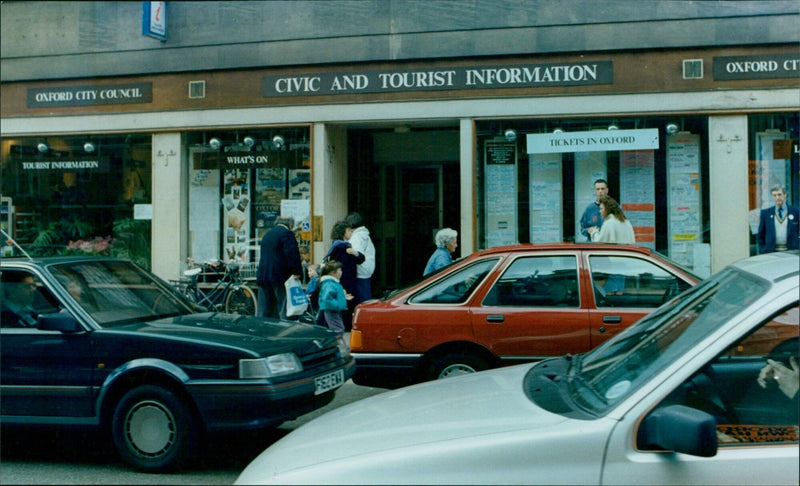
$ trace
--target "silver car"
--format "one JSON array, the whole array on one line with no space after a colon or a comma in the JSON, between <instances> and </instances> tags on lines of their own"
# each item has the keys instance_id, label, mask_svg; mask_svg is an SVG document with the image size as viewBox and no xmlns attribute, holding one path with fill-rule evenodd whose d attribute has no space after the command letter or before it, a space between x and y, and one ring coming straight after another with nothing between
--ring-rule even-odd
<instances>
[{"instance_id":1,"label":"silver car","mask_svg":"<svg viewBox=\"0 0 800 486\"><path fill-rule=\"evenodd\" d=\"M332 411L289 434L257 457L237 479L237 484L335 483L340 484L537 484L800 484L798 456L798 312L800 252L764 254L733 264L675 298L591 352L433 382L387 392Z\"/></svg>"}]
</instances>

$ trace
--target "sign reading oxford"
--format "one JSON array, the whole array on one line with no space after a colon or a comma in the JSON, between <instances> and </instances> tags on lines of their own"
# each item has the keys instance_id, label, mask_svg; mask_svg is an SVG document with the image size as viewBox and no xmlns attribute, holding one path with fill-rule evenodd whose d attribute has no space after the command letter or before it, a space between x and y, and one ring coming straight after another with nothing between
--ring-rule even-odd
<instances>
[{"instance_id":1,"label":"sign reading oxford","mask_svg":"<svg viewBox=\"0 0 800 486\"><path fill-rule=\"evenodd\" d=\"M296 96L443 90L486 89L607 84L613 83L613 66L611 61L495 66L457 67L442 69L412 69L353 72L330 72L289 75L264 76L262 83L262 93L264 97Z\"/></svg>"},{"instance_id":2,"label":"sign reading oxford","mask_svg":"<svg viewBox=\"0 0 800 486\"><path fill-rule=\"evenodd\" d=\"M114 85L88 86L70 86L43 88L28 88L27 93L27 107L32 108L74 106L87 106L102 105L148 103L152 102L152 82L138 83Z\"/></svg>"}]
</instances>

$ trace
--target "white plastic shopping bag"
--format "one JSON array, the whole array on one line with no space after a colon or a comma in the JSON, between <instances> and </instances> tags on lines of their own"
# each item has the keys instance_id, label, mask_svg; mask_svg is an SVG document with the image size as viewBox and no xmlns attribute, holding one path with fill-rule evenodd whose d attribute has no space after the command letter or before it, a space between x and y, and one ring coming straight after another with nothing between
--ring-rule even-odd
<instances>
[{"instance_id":1,"label":"white plastic shopping bag","mask_svg":"<svg viewBox=\"0 0 800 486\"><path fill-rule=\"evenodd\" d=\"M308 300L306 295L301 286L300 281L291 276L285 281L286 297L286 303L287 307L286 311L286 315L290 317L302 315L306 310L308 305Z\"/></svg>"}]
</instances>

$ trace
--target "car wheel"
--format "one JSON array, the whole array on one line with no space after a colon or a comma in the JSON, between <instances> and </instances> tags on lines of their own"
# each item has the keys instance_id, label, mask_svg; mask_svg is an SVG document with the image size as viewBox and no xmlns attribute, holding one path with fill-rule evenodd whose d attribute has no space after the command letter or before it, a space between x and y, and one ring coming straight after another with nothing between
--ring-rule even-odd
<instances>
[{"instance_id":1,"label":"car wheel","mask_svg":"<svg viewBox=\"0 0 800 486\"><path fill-rule=\"evenodd\" d=\"M230 290L226 298L225 307L226 313L245 315L255 315L255 313L257 302L254 292L249 288L245 286L237 286Z\"/></svg>"},{"instance_id":2,"label":"car wheel","mask_svg":"<svg viewBox=\"0 0 800 486\"><path fill-rule=\"evenodd\" d=\"M425 380L434 380L469 374L489 369L491 367L489 362L485 359L477 355L465 352L454 352L456 353L443 354L434 358L428 367L425 376Z\"/></svg>"},{"instance_id":3,"label":"car wheel","mask_svg":"<svg viewBox=\"0 0 800 486\"><path fill-rule=\"evenodd\" d=\"M124 395L115 409L112 425L113 440L119 454L124 461L140 469L150 472L156 472L174 469L188 460L197 438L197 427L192 413L183 401L170 391L158 386L145 385L133 389Z\"/></svg>"}]
</instances>

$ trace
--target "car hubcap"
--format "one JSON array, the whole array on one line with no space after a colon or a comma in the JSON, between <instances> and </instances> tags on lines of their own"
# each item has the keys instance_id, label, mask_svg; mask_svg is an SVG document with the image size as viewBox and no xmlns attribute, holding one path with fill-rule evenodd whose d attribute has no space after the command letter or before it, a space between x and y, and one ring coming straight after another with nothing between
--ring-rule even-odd
<instances>
[{"instance_id":1,"label":"car hubcap","mask_svg":"<svg viewBox=\"0 0 800 486\"><path fill-rule=\"evenodd\" d=\"M454 364L448 366L441 371L438 378L440 379L474 373L477 371L473 368L464 364Z\"/></svg>"},{"instance_id":2,"label":"car hubcap","mask_svg":"<svg viewBox=\"0 0 800 486\"><path fill-rule=\"evenodd\" d=\"M176 437L174 419L171 413L160 403L153 401L146 401L138 404L127 415L125 431L128 444L139 455L151 458L161 455L171 447Z\"/></svg>"}]
</instances>

